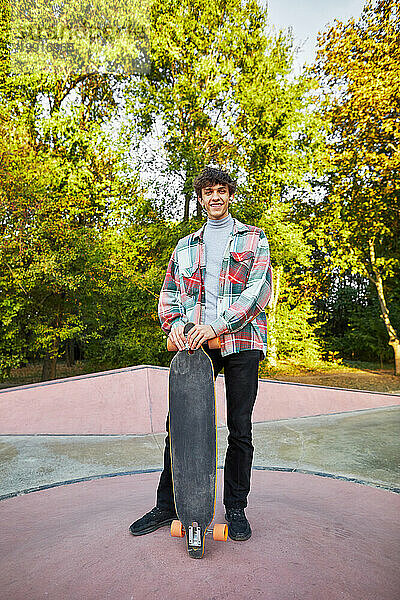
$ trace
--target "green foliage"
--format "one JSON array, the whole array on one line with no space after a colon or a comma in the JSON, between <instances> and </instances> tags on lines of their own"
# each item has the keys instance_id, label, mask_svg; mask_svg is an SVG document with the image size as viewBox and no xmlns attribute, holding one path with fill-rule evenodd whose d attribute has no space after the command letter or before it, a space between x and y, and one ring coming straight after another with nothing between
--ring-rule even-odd
<instances>
[{"instance_id":1,"label":"green foliage","mask_svg":"<svg viewBox=\"0 0 400 600\"><path fill-rule=\"evenodd\" d=\"M228 163L231 155L229 131L226 124L230 97L235 94L237 74L255 33L261 30L264 20L263 13L254 0L247 0L243 3L238 0L197 2L170 0L161 4L153 2L149 13L150 26L148 31L151 62L151 71L144 77L134 81L126 88L127 106L132 122L126 133L139 143L142 137L149 134L160 142L157 154L149 159L148 170L160 169L158 154L162 153L165 158L162 170L170 187L174 186L173 179L178 177L181 182L180 192L185 196L184 221L189 219L189 204L193 194L192 184L194 175L210 161ZM171 212L176 216L178 212L176 205Z\"/></svg>"},{"instance_id":2,"label":"green foliage","mask_svg":"<svg viewBox=\"0 0 400 600\"><path fill-rule=\"evenodd\" d=\"M25 0L17 0L9 5L7 35L10 52L8 64L11 73L30 73L34 75L51 74L61 79L73 73L79 76L96 72L122 74L126 75L139 72L145 72L148 67L146 56L146 37L147 7L146 2L131 0L110 3L104 0L67 0L55 6L44 0L36 0L34 4Z\"/></svg>"},{"instance_id":3,"label":"green foliage","mask_svg":"<svg viewBox=\"0 0 400 600\"><path fill-rule=\"evenodd\" d=\"M343 358L352 359L356 357L360 360L373 362L377 361L389 363L392 358L392 353L387 343L387 334L383 321L376 318L377 306L372 305L361 312L356 312L350 317L348 326L342 336L331 338L330 343L332 350L339 353Z\"/></svg>"},{"instance_id":4,"label":"green foliage","mask_svg":"<svg viewBox=\"0 0 400 600\"><path fill-rule=\"evenodd\" d=\"M322 333L324 352L334 352L346 359L370 361L390 362L392 353L387 343L387 332L383 321L379 316L379 304L370 286L366 287L361 295L354 286L345 284L329 297L324 308L325 321ZM390 303L390 312L393 323L397 328L400 322L400 313L398 301Z\"/></svg>"},{"instance_id":5,"label":"green foliage","mask_svg":"<svg viewBox=\"0 0 400 600\"><path fill-rule=\"evenodd\" d=\"M287 301L283 301L278 306L276 319L275 330L277 341L277 354L279 359L285 358L289 358L300 364L310 366L321 360L321 346L316 334L315 316L311 302L307 301L292 305Z\"/></svg>"},{"instance_id":6,"label":"green foliage","mask_svg":"<svg viewBox=\"0 0 400 600\"><path fill-rule=\"evenodd\" d=\"M399 63L399 41L400 9L396 0L368 0L359 22L336 23L321 37L315 73L319 77L323 94L320 104L320 112L327 122L328 142L327 148L329 165L327 182L327 192L322 201L317 201L310 216L323 230L329 245L331 260L343 271L349 269L366 277L375 285L381 312L395 357L396 372L400 374L400 342L387 308L391 300L391 280L400 280L400 219L399 137L398 114L400 106L398 90L400 78Z\"/></svg>"},{"instance_id":7,"label":"green foliage","mask_svg":"<svg viewBox=\"0 0 400 600\"><path fill-rule=\"evenodd\" d=\"M0 304L0 321L3 330L0 337L1 377L7 376L11 368L33 356L55 362L67 340L80 339L86 329L86 304L101 283L101 269L104 259L99 232L107 227L110 218L116 218L124 189L112 170L116 160L101 126L106 114L113 111L113 100L105 101L107 83L104 78L88 77L61 82L41 76L28 75L15 78L5 76L0 108L0 150L3 158L0 168L1 191L0 196L0 281L1 297L7 299ZM72 90L76 105L62 107L62 102ZM104 105L102 111L97 111L87 100L94 97ZM45 98L52 110L45 112Z\"/></svg>"},{"instance_id":8,"label":"green foliage","mask_svg":"<svg viewBox=\"0 0 400 600\"><path fill-rule=\"evenodd\" d=\"M270 243L276 295L268 310L271 355L306 365L318 364L322 352L338 352L344 357L386 358L383 323L366 282L382 283L387 318L398 328L400 283L397 88L398 79L397 8L393 0L369 2L359 23L337 24L322 38L315 74L327 94L315 95L312 74L292 77L293 42L290 35L267 36L267 11L254 0L183 1L169 0L139 5L132 0L119 7L116 21L109 12L116 8L100 0L88 5L72 0L59 6L57 14L40 0L35 9L42 25L32 32L29 9L18 13L22 3L14 5L19 18L11 29L11 8L2 6L0 70L0 327L0 372L5 378L11 369L32 358L57 359L70 342L79 345L93 370L137 364L167 364L170 360L157 316L158 298L168 260L178 239L201 226L199 208L193 210L192 178L205 164L219 164L238 176L239 186L231 213L241 220L264 228ZM22 31L39 37L51 30L60 42L68 32L77 54L19 51L10 59L7 49Z\"/></svg>"},{"instance_id":9,"label":"green foliage","mask_svg":"<svg viewBox=\"0 0 400 600\"><path fill-rule=\"evenodd\" d=\"M272 202L264 209L258 224L265 232L269 241L272 260L274 266L283 266L286 270L291 268L295 265L309 266L310 262L310 256L312 248L306 239L304 229L300 224L296 222L296 217L289 202Z\"/></svg>"},{"instance_id":10,"label":"green foliage","mask_svg":"<svg viewBox=\"0 0 400 600\"><path fill-rule=\"evenodd\" d=\"M141 152L141 167L143 150L146 162L144 170L158 175L150 181L163 179L166 188L159 202L166 202L171 214L176 217L181 214L175 198L184 196L183 220L189 220L193 177L205 164L216 163L238 173L243 183L240 190L241 202L237 209L237 215L249 223L259 218L265 202L281 197L284 186L291 186L301 181L315 159L313 152L319 143L313 136L317 131L312 114L305 110L308 104L307 93L312 85L311 80L304 78L294 82L290 78L293 51L291 38L282 34L276 38L266 35L267 13L255 0L235 0L201 3L171 1L153 5L150 14L149 45L152 68L146 76L130 83L125 90L130 123L125 133L136 144L135 149ZM156 152L147 152L149 136L158 141Z\"/></svg>"},{"instance_id":11,"label":"green foliage","mask_svg":"<svg viewBox=\"0 0 400 600\"><path fill-rule=\"evenodd\" d=\"M109 229L103 237L103 244L107 257L104 267L104 288L96 297L92 316L87 316L87 334L92 336L86 343L85 355L96 367L111 368L133 364L149 364L168 365L171 357L166 350L166 339L160 327L157 310L159 294L169 259L179 238L198 228L199 224L195 219L185 223L175 223L164 220L152 209L145 214L143 204L136 214L135 223L123 230Z\"/></svg>"}]
</instances>

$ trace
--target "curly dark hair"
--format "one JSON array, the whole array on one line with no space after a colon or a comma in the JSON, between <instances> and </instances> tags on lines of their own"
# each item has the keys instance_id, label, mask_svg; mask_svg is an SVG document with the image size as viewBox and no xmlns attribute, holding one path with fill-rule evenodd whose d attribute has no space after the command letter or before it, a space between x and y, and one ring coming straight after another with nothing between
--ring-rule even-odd
<instances>
[{"instance_id":1,"label":"curly dark hair","mask_svg":"<svg viewBox=\"0 0 400 600\"><path fill-rule=\"evenodd\" d=\"M196 194L196 196L201 198L201 190L206 187L215 185L219 184L224 185L228 185L230 197L235 191L237 185L237 181L232 179L228 173L219 169L211 167L205 167L199 175L195 178L193 183Z\"/></svg>"}]
</instances>

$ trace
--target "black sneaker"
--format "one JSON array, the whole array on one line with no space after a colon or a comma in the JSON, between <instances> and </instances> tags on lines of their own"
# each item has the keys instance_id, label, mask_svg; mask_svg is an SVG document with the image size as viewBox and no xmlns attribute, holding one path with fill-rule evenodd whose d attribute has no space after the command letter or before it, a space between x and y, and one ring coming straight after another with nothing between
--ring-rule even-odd
<instances>
[{"instance_id":1,"label":"black sneaker","mask_svg":"<svg viewBox=\"0 0 400 600\"><path fill-rule=\"evenodd\" d=\"M133 535L138 536L150 533L163 526L170 525L173 520L178 518L175 511L169 511L156 507L132 524L129 529Z\"/></svg>"},{"instance_id":2,"label":"black sneaker","mask_svg":"<svg viewBox=\"0 0 400 600\"><path fill-rule=\"evenodd\" d=\"M226 510L225 518L228 523L228 534L231 539L237 541L244 541L250 538L252 533L250 525L245 515L243 508L232 508Z\"/></svg>"}]
</instances>

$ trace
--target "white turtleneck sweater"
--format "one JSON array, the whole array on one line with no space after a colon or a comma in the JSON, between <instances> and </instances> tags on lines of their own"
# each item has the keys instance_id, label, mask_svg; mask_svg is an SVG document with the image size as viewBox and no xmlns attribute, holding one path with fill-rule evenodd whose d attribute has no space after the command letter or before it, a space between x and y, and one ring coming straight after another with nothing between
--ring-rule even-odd
<instances>
[{"instance_id":1,"label":"white turtleneck sweater","mask_svg":"<svg viewBox=\"0 0 400 600\"><path fill-rule=\"evenodd\" d=\"M204 234L206 268L205 281L205 298L206 302L205 313L205 324L210 324L217 319L217 303L219 288L219 276L221 271L223 259L228 241L233 225L233 218L229 213L224 219L218 220L214 220L208 219L205 227Z\"/></svg>"}]
</instances>

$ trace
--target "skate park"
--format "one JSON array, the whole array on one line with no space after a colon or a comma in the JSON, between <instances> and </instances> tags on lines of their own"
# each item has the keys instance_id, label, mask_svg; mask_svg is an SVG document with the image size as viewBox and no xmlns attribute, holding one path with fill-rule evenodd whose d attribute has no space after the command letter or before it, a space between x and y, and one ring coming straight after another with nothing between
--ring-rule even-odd
<instances>
[{"instance_id":1,"label":"skate park","mask_svg":"<svg viewBox=\"0 0 400 600\"><path fill-rule=\"evenodd\" d=\"M254 533L248 542L217 542L208 536L204 559L195 562L188 557L184 540L171 538L168 526L138 539L129 534L129 524L155 505L155 492L161 468L167 406L168 368L138 366L7 389L0 391L0 489L1 549L0 588L5 599L16 600L24 598L97 599L187 598L194 591L198 599L249 598L286 599L336 598L393 600L398 592L400 478L398 466L400 417L399 395L261 380L254 415L254 455L251 494L246 512ZM222 469L227 436L223 376L217 377L218 460L218 489L215 522L225 522L222 501Z\"/></svg>"}]
</instances>

